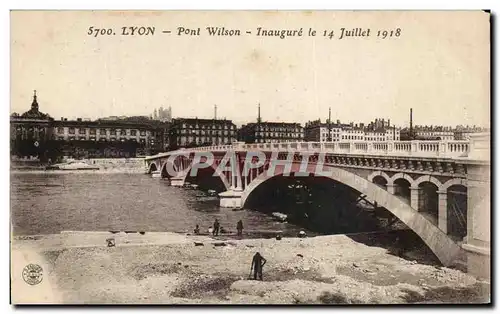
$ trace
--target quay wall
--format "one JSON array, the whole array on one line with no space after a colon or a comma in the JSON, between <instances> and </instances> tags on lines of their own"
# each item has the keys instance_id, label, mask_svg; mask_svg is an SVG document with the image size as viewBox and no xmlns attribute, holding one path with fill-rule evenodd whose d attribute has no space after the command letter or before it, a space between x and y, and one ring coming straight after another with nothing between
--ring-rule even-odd
<instances>
[{"instance_id":1,"label":"quay wall","mask_svg":"<svg viewBox=\"0 0 500 314\"><path fill-rule=\"evenodd\" d=\"M91 158L89 159L83 159L78 161L83 162L88 164L99 167L101 169L94 171L113 172L123 172L144 173L144 158ZM42 163L38 160L11 160L11 165L10 167L11 171L44 171L46 164Z\"/></svg>"}]
</instances>

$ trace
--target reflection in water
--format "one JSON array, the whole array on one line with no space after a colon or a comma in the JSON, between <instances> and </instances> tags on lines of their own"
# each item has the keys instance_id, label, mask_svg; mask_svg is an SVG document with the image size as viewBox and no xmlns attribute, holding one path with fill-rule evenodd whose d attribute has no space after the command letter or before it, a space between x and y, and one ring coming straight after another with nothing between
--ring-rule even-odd
<instances>
[{"instance_id":1,"label":"reflection in water","mask_svg":"<svg viewBox=\"0 0 500 314\"><path fill-rule=\"evenodd\" d=\"M283 231L284 235L296 235L300 228L291 224L276 222L269 216L259 212L247 210L237 211L219 208L217 198L207 196L200 191L171 187L164 181L140 174L36 173L11 173L11 218L14 235L25 235L58 233L64 230L91 231L126 230L149 231L191 232L197 223L204 233L217 217L224 228L235 233L237 220L242 220L246 231Z\"/></svg>"}]
</instances>

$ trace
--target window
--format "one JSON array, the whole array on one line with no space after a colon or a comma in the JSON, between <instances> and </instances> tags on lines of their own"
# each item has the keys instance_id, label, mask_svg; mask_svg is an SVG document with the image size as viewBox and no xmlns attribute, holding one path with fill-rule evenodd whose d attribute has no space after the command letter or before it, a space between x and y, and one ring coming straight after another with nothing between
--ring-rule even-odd
<instances>
[{"instance_id":1,"label":"window","mask_svg":"<svg viewBox=\"0 0 500 314\"><path fill-rule=\"evenodd\" d=\"M99 135L106 135L107 131L106 133L106 129L100 129L99 133L101 134Z\"/></svg>"},{"instance_id":2,"label":"window","mask_svg":"<svg viewBox=\"0 0 500 314\"><path fill-rule=\"evenodd\" d=\"M83 128L79 128L79 134L86 134L86 130Z\"/></svg>"},{"instance_id":3,"label":"window","mask_svg":"<svg viewBox=\"0 0 500 314\"><path fill-rule=\"evenodd\" d=\"M75 134L75 128L74 127L70 127L69 130L69 134Z\"/></svg>"},{"instance_id":4,"label":"window","mask_svg":"<svg viewBox=\"0 0 500 314\"><path fill-rule=\"evenodd\" d=\"M140 136L146 136L146 131L145 130L141 130L140 132Z\"/></svg>"},{"instance_id":5,"label":"window","mask_svg":"<svg viewBox=\"0 0 500 314\"><path fill-rule=\"evenodd\" d=\"M110 132L111 135L116 135L116 130L115 129L111 129Z\"/></svg>"},{"instance_id":6,"label":"window","mask_svg":"<svg viewBox=\"0 0 500 314\"><path fill-rule=\"evenodd\" d=\"M131 136L136 136L137 135L137 131L135 130L131 130L130 133Z\"/></svg>"},{"instance_id":7,"label":"window","mask_svg":"<svg viewBox=\"0 0 500 314\"><path fill-rule=\"evenodd\" d=\"M120 130L120 134L121 136L125 136L126 135L126 131L127 130L124 129Z\"/></svg>"},{"instance_id":8,"label":"window","mask_svg":"<svg viewBox=\"0 0 500 314\"><path fill-rule=\"evenodd\" d=\"M90 133L91 135L95 135L96 133L96 129L90 129Z\"/></svg>"},{"instance_id":9,"label":"window","mask_svg":"<svg viewBox=\"0 0 500 314\"><path fill-rule=\"evenodd\" d=\"M64 128L62 127L58 127L57 130L58 135L59 134L63 134L64 132Z\"/></svg>"}]
</instances>

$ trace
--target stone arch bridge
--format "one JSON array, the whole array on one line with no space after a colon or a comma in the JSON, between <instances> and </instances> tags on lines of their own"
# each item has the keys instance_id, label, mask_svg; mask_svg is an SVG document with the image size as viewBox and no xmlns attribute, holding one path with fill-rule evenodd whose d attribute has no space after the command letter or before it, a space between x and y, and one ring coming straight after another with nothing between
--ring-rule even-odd
<instances>
[{"instance_id":1,"label":"stone arch bridge","mask_svg":"<svg viewBox=\"0 0 500 314\"><path fill-rule=\"evenodd\" d=\"M378 206L385 208L419 235L444 265L451 265L461 252L466 252L468 271L489 279L490 260L490 170L489 135L478 135L470 141L425 141L316 143L312 142L286 143L241 144L183 149L144 158L146 172L170 181L171 185L182 186L191 177L218 176L224 191L219 194L221 207L242 208L255 189L273 177L289 173L296 176L309 175L325 177L341 183L361 193L362 197ZM461 224L465 232L460 238L454 237L453 226ZM462 208L452 205L457 199L461 199Z\"/></svg>"}]
</instances>

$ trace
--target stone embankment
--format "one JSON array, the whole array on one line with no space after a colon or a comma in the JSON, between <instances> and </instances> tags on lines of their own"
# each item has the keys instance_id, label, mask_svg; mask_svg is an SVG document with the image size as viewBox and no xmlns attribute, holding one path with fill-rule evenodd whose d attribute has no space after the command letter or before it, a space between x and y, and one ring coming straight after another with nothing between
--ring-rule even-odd
<instances>
[{"instance_id":1,"label":"stone embankment","mask_svg":"<svg viewBox=\"0 0 500 314\"><path fill-rule=\"evenodd\" d=\"M106 172L126 172L141 173L145 172L144 158L118 158L116 159L106 158L104 159L89 159L83 160L85 163L96 166L99 166L100 170Z\"/></svg>"},{"instance_id":2,"label":"stone embankment","mask_svg":"<svg viewBox=\"0 0 500 314\"><path fill-rule=\"evenodd\" d=\"M90 173L94 172L113 173L145 173L144 158L96 158L94 159L87 159L77 160L79 161L95 167L99 167L99 170L84 170ZM11 163L11 172L45 172L45 167L48 165L40 163L38 160L13 160ZM52 172L71 172L76 170L49 170ZM77 170L76 171L80 172L83 170Z\"/></svg>"},{"instance_id":3,"label":"stone embankment","mask_svg":"<svg viewBox=\"0 0 500 314\"><path fill-rule=\"evenodd\" d=\"M459 270L420 263L410 258L401 258L384 248L362 244L345 235L337 235L300 239L296 238L270 239L223 240L200 236L190 236L172 233L96 232L66 232L55 235L14 237L12 244L12 297L15 304L30 302L47 303L125 303L130 304L153 303L210 303L301 304L376 303L380 304L397 303L451 303L488 302L490 295L490 286ZM38 263L44 268L44 281L38 285L30 286L22 281L22 268L29 263ZM264 270L264 281L251 280L250 263L255 252L260 252L267 260ZM106 240L113 238L115 247L108 247Z\"/></svg>"}]
</instances>

